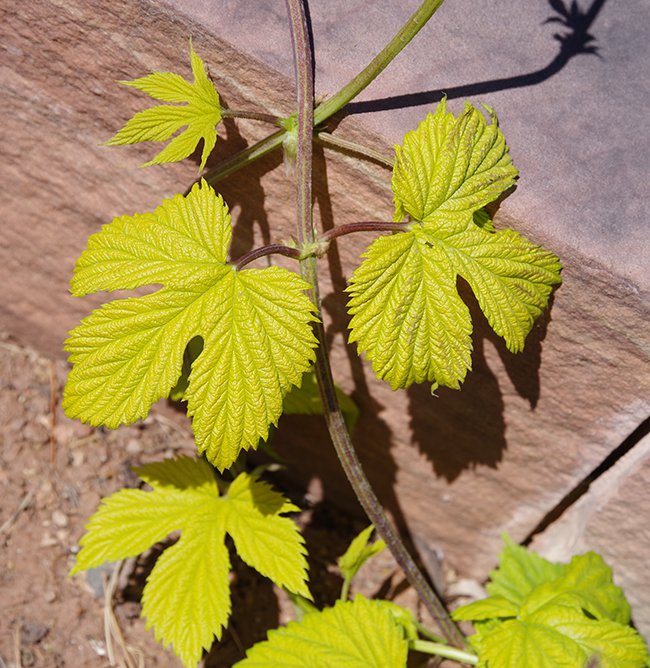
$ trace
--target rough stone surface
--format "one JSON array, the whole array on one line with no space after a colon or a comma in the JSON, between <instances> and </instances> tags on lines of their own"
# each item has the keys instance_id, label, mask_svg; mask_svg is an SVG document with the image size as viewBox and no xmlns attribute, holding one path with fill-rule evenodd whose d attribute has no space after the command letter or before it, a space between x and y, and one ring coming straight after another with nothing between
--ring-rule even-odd
<instances>
[{"instance_id":1,"label":"rough stone surface","mask_svg":"<svg viewBox=\"0 0 650 668\"><path fill-rule=\"evenodd\" d=\"M503 204L506 211L593 257L646 289L650 288L648 218L645 205L648 196L650 133L644 131L650 90L650 43L645 32L650 19L650 4L644 0L628 0L623 8L610 0L579 0L566 26L548 19L561 18L551 5L570 6L570 0L552 3L547 0L502 0L492 3L457 0L445 2L414 40L352 106L353 114L392 143L399 142L446 93L453 109L460 109L464 100L492 105L497 111L521 175L517 195ZM318 95L332 94L366 65L419 5L418 0L321 0L309 4L317 60L316 79ZM286 26L284 0L267 0L256 4L256 12L243 12L240 0L220 0L217 10L210 0L171 0L170 4L206 26L217 35L289 76L293 76L289 33ZM259 39L259 25L264 25L264 39ZM597 55L587 51L596 46Z\"/></svg>"},{"instance_id":2,"label":"rough stone surface","mask_svg":"<svg viewBox=\"0 0 650 668\"><path fill-rule=\"evenodd\" d=\"M634 610L634 622L641 633L650 639L650 590L648 586L647 555L644 548L650 543L650 506L647 502L647 495L650 488L650 436L646 435L636 446L590 486L587 492L548 529L536 537L533 547L552 560L567 561L574 555L590 550L599 551L614 570L616 583L623 588Z\"/></svg>"},{"instance_id":3,"label":"rough stone surface","mask_svg":"<svg viewBox=\"0 0 650 668\"><path fill-rule=\"evenodd\" d=\"M633 86L624 87L623 69L648 48L644 40L632 55L630 32L620 37L622 23L640 31L643 4L636 0L615 14L607 3L592 30L603 42L603 63L590 54L574 58L556 75L535 86L480 92L480 98L498 108L513 154L523 174L519 189L500 208L497 224L512 226L554 249L565 261L564 285L557 291L550 317L536 327L522 356L511 356L477 315L473 372L460 393L441 389L436 399L425 386L396 394L374 379L368 365L342 346L346 321L342 289L368 237L348 238L329 258L323 296L336 376L363 409L355 438L371 479L400 525L410 532L423 557L442 551L451 565L466 575L484 577L493 565L502 530L522 540L575 485L599 465L650 412L647 278L641 270L646 239L641 213L645 157L631 158L630 150L643 151L644 134L631 132L646 107L630 104L646 84L639 74ZM41 0L0 8L2 146L0 214L4 232L0 248L0 274L5 289L0 307L1 326L22 341L59 356L65 334L100 298L71 299L66 291L69 276L88 235L118 214L148 210L196 178L197 163L138 169L152 154L152 147L105 148L100 146L143 102L144 97L112 83L156 69L188 73L187 36L210 66L225 100L233 108L264 107L281 115L291 112L293 92L285 62L272 55L288 45L288 34L277 41L270 15L280 16L280 2L260 3L265 34L262 41L238 3L223 1L221 15L233 46L208 34L219 25L200 25L143 0L88 4L80 0ZM419 39L429 50L409 48L366 97L401 95L518 74L553 59L557 45L539 23L551 13L545 1L533 3L536 15L513 10L504 24L482 23L482 11L461 1L449 4ZM276 156L268 156L238 178L225 180L219 188L235 213L235 256L259 243L288 237L292 226L294 191ZM359 3L350 3L337 22L323 23L325 3L313 3L315 43L325 59L318 72L320 90L331 90L357 68L372 56L371 39L389 37L415 3L409 3L378 2L359 18ZM388 219L392 212L388 174L379 167L333 155L326 168L320 149L316 161L316 215L324 228L355 220ZM328 498L352 504L348 484L340 477L323 429L313 420L289 418L277 446L297 476L319 475ZM345 118L339 127L341 135L385 151L397 137L392 115ZM264 135L265 130L253 122L229 123L219 145L223 157ZM614 118L612 101L604 110L607 89L622 94L625 119ZM336 51L336 34L350 35L356 25L355 49ZM266 65L246 56L256 39ZM233 38L228 17L240 24L242 38ZM463 8L473 17L470 34L464 28ZM577 113L569 97L586 96ZM648 544L627 548L648 553ZM501 13L513 9L503 0ZM427 104L438 98L426 92Z\"/></svg>"}]
</instances>

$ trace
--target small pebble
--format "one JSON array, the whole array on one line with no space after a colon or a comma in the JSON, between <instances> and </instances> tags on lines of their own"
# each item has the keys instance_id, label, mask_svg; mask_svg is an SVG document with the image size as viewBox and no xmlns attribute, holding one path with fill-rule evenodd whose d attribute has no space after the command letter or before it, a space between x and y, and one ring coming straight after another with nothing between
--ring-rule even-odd
<instances>
[{"instance_id":1,"label":"small pebble","mask_svg":"<svg viewBox=\"0 0 650 668\"><path fill-rule=\"evenodd\" d=\"M43 623L28 620L23 622L22 627L22 633L21 637L23 642L27 645L31 645L36 644L42 640L50 629Z\"/></svg>"},{"instance_id":2,"label":"small pebble","mask_svg":"<svg viewBox=\"0 0 650 668\"><path fill-rule=\"evenodd\" d=\"M72 467L78 467L83 465L85 458L84 453L80 450L76 450L72 452Z\"/></svg>"},{"instance_id":3,"label":"small pebble","mask_svg":"<svg viewBox=\"0 0 650 668\"><path fill-rule=\"evenodd\" d=\"M44 591L44 596L43 596L46 603L51 603L55 601L57 597L55 592L53 590L49 590L45 592Z\"/></svg>"},{"instance_id":4,"label":"small pebble","mask_svg":"<svg viewBox=\"0 0 650 668\"><path fill-rule=\"evenodd\" d=\"M137 455L142 451L142 447L139 441L135 439L130 439L125 448L127 453L133 455Z\"/></svg>"},{"instance_id":5,"label":"small pebble","mask_svg":"<svg viewBox=\"0 0 650 668\"><path fill-rule=\"evenodd\" d=\"M54 525L60 528L65 528L68 524L68 518L63 512L59 510L55 510L52 514L52 521Z\"/></svg>"},{"instance_id":6,"label":"small pebble","mask_svg":"<svg viewBox=\"0 0 650 668\"><path fill-rule=\"evenodd\" d=\"M40 544L41 547L52 547L56 545L57 545L57 541L54 537L47 533L45 533L42 538Z\"/></svg>"},{"instance_id":7,"label":"small pebble","mask_svg":"<svg viewBox=\"0 0 650 668\"><path fill-rule=\"evenodd\" d=\"M57 539L60 543L64 543L68 541L69 535L69 531L66 529L59 529L55 534Z\"/></svg>"}]
</instances>

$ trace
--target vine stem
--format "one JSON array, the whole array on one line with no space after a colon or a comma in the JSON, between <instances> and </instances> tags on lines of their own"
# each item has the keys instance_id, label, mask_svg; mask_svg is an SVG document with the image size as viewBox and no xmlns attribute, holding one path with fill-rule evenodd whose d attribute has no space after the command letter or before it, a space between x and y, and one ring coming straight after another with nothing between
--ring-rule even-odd
<instances>
[{"instance_id":1,"label":"vine stem","mask_svg":"<svg viewBox=\"0 0 650 668\"><path fill-rule=\"evenodd\" d=\"M420 7L413 13L391 41L361 72L332 97L320 104L313 113L312 126L322 124L341 109L372 82L413 38L443 3L445 0L424 0ZM208 172L204 177L209 184L213 185L266 154L282 146L287 131L281 130L248 147Z\"/></svg>"},{"instance_id":2,"label":"vine stem","mask_svg":"<svg viewBox=\"0 0 650 668\"><path fill-rule=\"evenodd\" d=\"M329 360L319 300L318 279L316 268L316 258L312 256L301 260L301 274L312 287L308 293L316 308L319 318L314 328L317 341L315 371L323 404L325 418L330 436L344 471L364 510L430 613L439 625L444 636L450 643L464 646L464 638L449 616L444 606L413 561L371 487L356 453L337 398ZM312 167L314 110L313 106L314 94L311 47L309 39L303 0L286 0L290 23L295 66L298 110L297 119L297 145L296 168L297 192L297 228L299 245L312 244L316 238L313 222L311 201L312 189ZM425 1L424 5L440 4L442 0L433 3Z\"/></svg>"},{"instance_id":3,"label":"vine stem","mask_svg":"<svg viewBox=\"0 0 650 668\"><path fill-rule=\"evenodd\" d=\"M369 65L333 96L319 105L314 112L314 119L315 125L319 125L336 113L346 105L371 83L405 47L428 21L445 0L424 0L394 37L369 64Z\"/></svg>"}]
</instances>

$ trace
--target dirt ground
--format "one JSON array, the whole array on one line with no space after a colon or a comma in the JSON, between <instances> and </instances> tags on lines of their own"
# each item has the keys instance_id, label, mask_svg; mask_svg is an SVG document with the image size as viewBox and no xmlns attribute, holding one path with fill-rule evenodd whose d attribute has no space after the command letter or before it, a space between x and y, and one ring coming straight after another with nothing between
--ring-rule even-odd
<instances>
[{"instance_id":1,"label":"dirt ground","mask_svg":"<svg viewBox=\"0 0 650 668\"><path fill-rule=\"evenodd\" d=\"M84 525L103 497L121 488L140 484L130 467L171 456L196 452L188 422L181 412L169 406L159 407L144 423L115 430L94 429L64 417L59 404L67 367L64 362L49 360L0 336L0 668L101 668L112 665L128 668L182 665L171 653L158 644L140 616L139 600L147 575L161 549L160 545L138 559L124 562L116 573L114 564L69 578ZM284 594L235 558L232 580L233 613L228 629L203 662L207 668L226 668L244 657L245 648L266 637L266 631L293 618L294 609ZM340 591L341 579L334 564L351 539L364 526L306 495L282 489L303 511L297 519L305 535L310 556L311 589L319 605L334 603ZM362 570L355 587L367 595L380 594L417 610L416 598L406 584L386 550Z\"/></svg>"}]
</instances>

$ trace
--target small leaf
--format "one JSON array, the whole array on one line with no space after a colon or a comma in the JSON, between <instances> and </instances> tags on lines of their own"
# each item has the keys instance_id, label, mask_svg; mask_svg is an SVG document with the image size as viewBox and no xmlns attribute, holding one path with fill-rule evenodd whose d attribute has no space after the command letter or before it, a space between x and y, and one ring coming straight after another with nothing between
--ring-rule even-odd
<instances>
[{"instance_id":1,"label":"small leaf","mask_svg":"<svg viewBox=\"0 0 650 668\"><path fill-rule=\"evenodd\" d=\"M529 625L543 625L557 633L581 649L588 658L597 657L600 668L642 668L648 657L646 645L640 635L631 627L606 619L589 619L579 610L567 605L558 605L555 600L531 613L523 608L521 618Z\"/></svg>"},{"instance_id":2,"label":"small leaf","mask_svg":"<svg viewBox=\"0 0 650 668\"><path fill-rule=\"evenodd\" d=\"M399 221L407 214L414 220L445 225L450 230L462 231L474 212L494 200L505 190L514 184L517 172L511 161L503 134L498 127L495 113L488 108L492 122L488 125L482 113L467 102L463 114L456 118L446 110L446 98L439 103L434 115L429 114L416 130L406 133L402 147L397 145L392 185L395 198L395 219Z\"/></svg>"},{"instance_id":3,"label":"small leaf","mask_svg":"<svg viewBox=\"0 0 650 668\"><path fill-rule=\"evenodd\" d=\"M122 490L105 499L87 526L73 573L98 566L105 562L127 558L144 551L177 529L181 531L180 541L165 550L154 566L143 592L143 616L147 618L147 628L153 627L157 641L170 644L186 666L196 666L204 649L208 651L215 637L219 640L230 615L229 571L231 562L225 544L226 533L231 535L244 560L278 585L295 593L309 596L304 543L294 523L280 515L297 508L255 477L243 473L232 482L228 495L220 496L213 469L205 461L182 458L146 465L136 470L139 476L153 487L153 491Z\"/></svg>"},{"instance_id":4,"label":"small leaf","mask_svg":"<svg viewBox=\"0 0 650 668\"><path fill-rule=\"evenodd\" d=\"M487 588L492 596L459 608L452 616L458 620L475 620L476 634L469 639L479 656L479 665L483 668L542 668L548 666L563 668L584 668L590 658L597 656L602 668L642 668L648 659L645 643L633 629L626 625L629 620L629 606L621 590L613 584L611 571L598 555L591 553L575 557L567 566L552 563L513 543L508 537L504 537L505 545L500 558L500 568L491 574L492 581Z\"/></svg>"},{"instance_id":5,"label":"small leaf","mask_svg":"<svg viewBox=\"0 0 650 668\"><path fill-rule=\"evenodd\" d=\"M365 562L383 550L386 546L384 541L380 539L369 545L368 542L374 526L370 525L356 536L352 541L346 551L338 560L338 565L345 580L352 580L356 575Z\"/></svg>"},{"instance_id":6,"label":"small leaf","mask_svg":"<svg viewBox=\"0 0 650 668\"><path fill-rule=\"evenodd\" d=\"M562 634L546 626L526 623L517 619L511 619L502 623L488 636L482 638L479 666L490 668L560 668L583 668L588 658L586 652L578 645Z\"/></svg>"},{"instance_id":7,"label":"small leaf","mask_svg":"<svg viewBox=\"0 0 650 668\"><path fill-rule=\"evenodd\" d=\"M407 644L401 625L383 601L370 601L358 594L353 601L338 601L334 607L306 615L302 621L289 623L286 627L268 632L268 640L257 644L247 651L247 658L237 663L234 668L313 668L317 667L356 668L405 668L407 659Z\"/></svg>"},{"instance_id":8,"label":"small leaf","mask_svg":"<svg viewBox=\"0 0 650 668\"><path fill-rule=\"evenodd\" d=\"M230 217L226 205L203 180L185 197L178 195L166 201L153 213L122 216L91 237L75 268L71 290L78 296L101 290L131 289L154 282L166 286L147 296L112 301L89 315L71 334L65 345L73 365L64 393L63 408L70 417L113 428L145 417L156 400L168 396L180 377L187 342L201 336L203 349L193 365L185 395L198 447L221 470L230 466L242 449L255 448L281 416L283 397L313 363L316 340L312 331L313 305L303 291L309 286L296 273L277 267L237 271L225 262L231 237Z\"/></svg>"},{"instance_id":9,"label":"small leaf","mask_svg":"<svg viewBox=\"0 0 650 668\"><path fill-rule=\"evenodd\" d=\"M563 575L566 569L565 565L548 561L536 553L516 544L508 535L503 536L504 546L499 558L499 567L490 574L490 581L486 588L491 597L503 597L518 605L539 585L556 579Z\"/></svg>"},{"instance_id":10,"label":"small leaf","mask_svg":"<svg viewBox=\"0 0 650 668\"><path fill-rule=\"evenodd\" d=\"M221 120L221 110L219 96L208 76L204 63L194 51L190 41L190 56L194 82L190 83L177 74L157 72L141 78L119 82L145 92L152 98L171 103L188 103L182 106L160 105L136 113L105 145L125 145L148 141L166 141L182 127L187 126L185 130L173 138L169 145L144 166L179 161L191 155L199 142L203 140L203 146L200 169L204 167L208 157L215 145L217 137L216 127Z\"/></svg>"},{"instance_id":11,"label":"small leaf","mask_svg":"<svg viewBox=\"0 0 650 668\"><path fill-rule=\"evenodd\" d=\"M460 607L455 610L452 615L453 619L457 620L480 621L492 619L496 619L516 617L519 611L519 606L506 598L498 596L490 596L490 597L467 604Z\"/></svg>"},{"instance_id":12,"label":"small leaf","mask_svg":"<svg viewBox=\"0 0 650 668\"><path fill-rule=\"evenodd\" d=\"M497 231L482 208L513 184L517 173L510 160L504 140L493 113L490 125L479 111L469 105L458 119L447 111L444 99L434 114L405 136L403 147L396 147L396 162L392 176L397 221L409 215L413 222L401 233L377 239L364 255L362 264L354 271L349 284L350 342L358 341L359 352L365 352L376 374L395 389L426 381L458 389L471 365L471 325L469 311L457 293L457 276L468 281L490 325L514 353L521 350L536 318L546 309L553 286L559 284L561 266L556 256L511 230Z\"/></svg>"}]
</instances>

